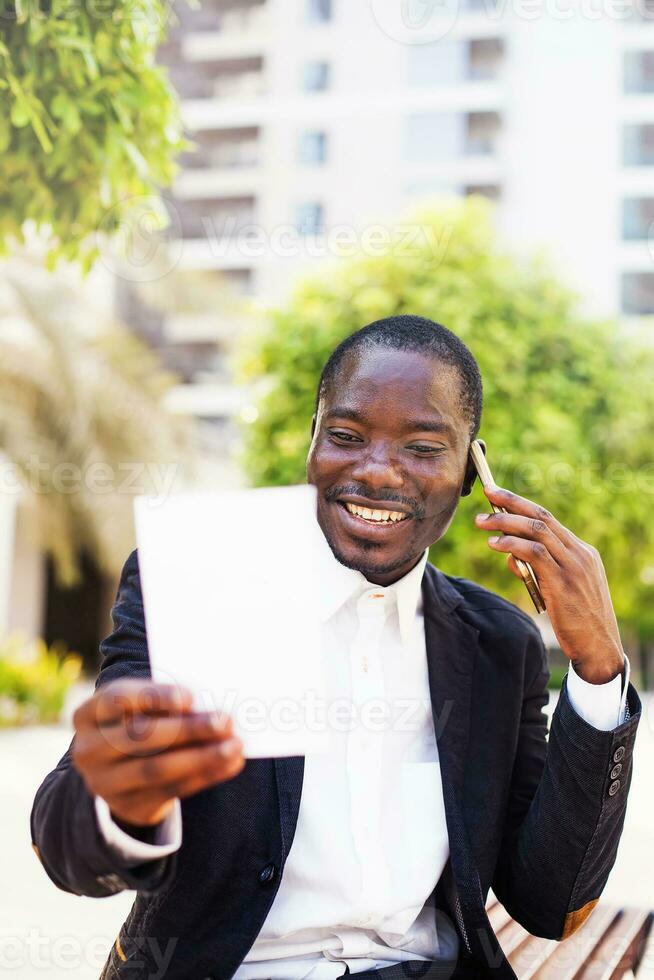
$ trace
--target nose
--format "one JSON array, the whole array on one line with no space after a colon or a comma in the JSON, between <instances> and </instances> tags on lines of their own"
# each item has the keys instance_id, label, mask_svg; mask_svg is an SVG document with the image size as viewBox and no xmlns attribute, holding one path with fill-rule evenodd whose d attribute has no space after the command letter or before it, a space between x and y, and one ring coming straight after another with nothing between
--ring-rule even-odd
<instances>
[{"instance_id":1,"label":"nose","mask_svg":"<svg viewBox=\"0 0 654 980\"><path fill-rule=\"evenodd\" d=\"M403 487L404 483L402 472L393 457L391 447L378 443L370 443L366 451L359 456L351 472L352 479L376 491L388 488L397 490Z\"/></svg>"}]
</instances>

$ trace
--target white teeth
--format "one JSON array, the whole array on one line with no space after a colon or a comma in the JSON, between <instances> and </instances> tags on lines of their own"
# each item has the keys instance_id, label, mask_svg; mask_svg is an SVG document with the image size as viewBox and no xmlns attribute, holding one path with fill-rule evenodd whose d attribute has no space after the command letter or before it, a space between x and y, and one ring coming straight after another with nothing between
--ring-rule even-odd
<instances>
[{"instance_id":1,"label":"white teeth","mask_svg":"<svg viewBox=\"0 0 654 980\"><path fill-rule=\"evenodd\" d=\"M406 519L408 515L404 513L400 512L367 508L350 503L346 503L346 509L352 514L370 522L387 523L395 523Z\"/></svg>"}]
</instances>

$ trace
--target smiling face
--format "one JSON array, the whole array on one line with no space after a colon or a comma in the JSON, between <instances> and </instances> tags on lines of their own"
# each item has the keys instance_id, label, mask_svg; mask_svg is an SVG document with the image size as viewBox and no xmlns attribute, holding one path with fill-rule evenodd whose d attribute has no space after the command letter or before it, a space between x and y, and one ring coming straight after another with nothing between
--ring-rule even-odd
<instances>
[{"instance_id":1,"label":"smiling face","mask_svg":"<svg viewBox=\"0 0 654 980\"><path fill-rule=\"evenodd\" d=\"M385 586L403 577L419 560L426 548L444 535L452 520L461 495L469 492L476 471L468 456L470 442L469 423L459 404L460 378L456 369L420 352L396 351L377 346L357 349L347 356L320 403L307 463L307 480L318 488L318 522L335 556L343 565L360 570L370 581Z\"/></svg>"}]
</instances>

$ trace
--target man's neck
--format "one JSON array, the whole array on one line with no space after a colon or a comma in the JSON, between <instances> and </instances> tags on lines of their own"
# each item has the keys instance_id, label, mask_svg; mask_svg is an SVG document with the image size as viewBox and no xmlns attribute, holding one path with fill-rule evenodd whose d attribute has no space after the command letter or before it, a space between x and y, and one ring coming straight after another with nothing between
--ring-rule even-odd
<instances>
[{"instance_id":1,"label":"man's neck","mask_svg":"<svg viewBox=\"0 0 654 980\"><path fill-rule=\"evenodd\" d=\"M386 587L392 585L410 573L420 562L422 558L422 553L410 563L395 570L387 573L369 572L361 570L362 573L371 584L378 585L382 587Z\"/></svg>"}]
</instances>

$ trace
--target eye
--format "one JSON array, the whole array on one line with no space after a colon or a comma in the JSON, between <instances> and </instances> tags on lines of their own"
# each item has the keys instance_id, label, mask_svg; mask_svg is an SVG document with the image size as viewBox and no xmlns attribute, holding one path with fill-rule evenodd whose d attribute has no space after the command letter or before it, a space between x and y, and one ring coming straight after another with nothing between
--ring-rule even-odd
<instances>
[{"instance_id":1,"label":"eye","mask_svg":"<svg viewBox=\"0 0 654 980\"><path fill-rule=\"evenodd\" d=\"M419 455L425 456L432 455L436 455L445 451L444 447L439 447L422 444L413 444L407 447L409 450L415 452Z\"/></svg>"},{"instance_id":2,"label":"eye","mask_svg":"<svg viewBox=\"0 0 654 980\"><path fill-rule=\"evenodd\" d=\"M342 430L337 430L331 429L329 431L329 435L338 442L348 443L361 442L360 438L352 433Z\"/></svg>"}]
</instances>

